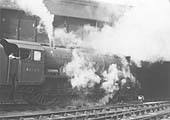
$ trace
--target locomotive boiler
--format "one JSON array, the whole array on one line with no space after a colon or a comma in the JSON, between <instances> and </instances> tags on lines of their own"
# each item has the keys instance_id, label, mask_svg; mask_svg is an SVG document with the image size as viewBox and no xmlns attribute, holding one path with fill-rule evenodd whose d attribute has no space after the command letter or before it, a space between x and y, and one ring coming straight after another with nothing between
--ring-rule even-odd
<instances>
[{"instance_id":1,"label":"locomotive boiler","mask_svg":"<svg viewBox=\"0 0 170 120\"><path fill-rule=\"evenodd\" d=\"M72 53L73 49L64 48L60 47L55 47L44 46L38 43L22 41L6 39L1 39L0 42L0 82L0 101L8 100L17 102L18 101L25 101L31 104L48 105L56 103L60 101L65 101L72 98L74 95L72 91L72 87L69 80L69 76L65 74L64 70L64 66L72 60ZM97 74L102 77L101 73L105 70L108 69L109 65L113 64L117 64L121 68L120 58L115 56L100 56L87 51L82 53L89 57L95 64L94 65Z\"/></svg>"}]
</instances>

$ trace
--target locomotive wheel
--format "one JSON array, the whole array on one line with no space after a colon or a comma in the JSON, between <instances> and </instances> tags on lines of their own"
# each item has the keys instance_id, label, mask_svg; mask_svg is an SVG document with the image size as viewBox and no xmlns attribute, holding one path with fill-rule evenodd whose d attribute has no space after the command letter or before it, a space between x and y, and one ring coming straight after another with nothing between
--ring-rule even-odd
<instances>
[{"instance_id":1,"label":"locomotive wheel","mask_svg":"<svg viewBox=\"0 0 170 120\"><path fill-rule=\"evenodd\" d=\"M24 100L31 104L36 105L40 105L45 106L52 105L56 104L57 100L57 97L46 95L44 95L40 90L33 88L31 88L26 90L29 90L29 92L24 92L23 96Z\"/></svg>"}]
</instances>

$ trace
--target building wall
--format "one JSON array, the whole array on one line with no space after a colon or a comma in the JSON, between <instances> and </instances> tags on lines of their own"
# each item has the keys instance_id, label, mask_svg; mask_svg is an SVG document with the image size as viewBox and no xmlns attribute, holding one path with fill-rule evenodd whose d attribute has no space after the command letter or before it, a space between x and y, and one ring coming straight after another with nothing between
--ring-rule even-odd
<instances>
[{"instance_id":1,"label":"building wall","mask_svg":"<svg viewBox=\"0 0 170 120\"><path fill-rule=\"evenodd\" d=\"M97 16L98 18L97 12L96 12L99 7L96 2L92 2L89 0L44 0L44 2L47 7L50 11L51 13L55 14L53 25L56 28L65 28L67 33L68 32L72 32L82 39L84 38L83 27L86 25L90 25L95 27L100 25L100 28L102 25L97 23L102 23L104 22L99 22ZM16 4L11 3L10 0L1 0L0 3L1 12L0 17L0 23L2 22L2 24L0 24L1 31L0 30L1 36L1 37L20 40L31 41L47 43L48 42L48 38L46 33L42 30L38 30L37 27L39 23L39 18L34 16L31 16L27 14L23 11L19 9Z\"/></svg>"},{"instance_id":2,"label":"building wall","mask_svg":"<svg viewBox=\"0 0 170 120\"><path fill-rule=\"evenodd\" d=\"M39 19L38 17L30 16L24 13L23 11L11 9L0 9L1 11L1 15L0 13L1 19L0 17L1 25L0 23L1 33L1 37L11 39L15 39L27 41L31 41L47 43L48 42L48 38L46 32L45 34L45 30L41 30L37 29L37 27L39 24ZM83 29L84 25L90 25L96 27L97 22L96 20L92 20L79 18L65 16L61 16L55 15L53 23L54 28L65 28L66 30L66 32L71 32L77 35L77 37L79 37L83 39L84 37Z\"/></svg>"},{"instance_id":3,"label":"building wall","mask_svg":"<svg viewBox=\"0 0 170 120\"><path fill-rule=\"evenodd\" d=\"M6 38L22 40L35 41L35 27L34 25L36 21L37 20L33 18L35 17L29 16L28 16L22 11L6 9L1 9L1 33L2 37Z\"/></svg>"}]
</instances>

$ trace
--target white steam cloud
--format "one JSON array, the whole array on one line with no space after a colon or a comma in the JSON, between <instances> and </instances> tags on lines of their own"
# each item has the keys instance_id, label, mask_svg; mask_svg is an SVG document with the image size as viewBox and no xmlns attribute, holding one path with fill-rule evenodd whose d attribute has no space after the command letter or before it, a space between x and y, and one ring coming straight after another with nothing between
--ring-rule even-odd
<instances>
[{"instance_id":1,"label":"white steam cloud","mask_svg":"<svg viewBox=\"0 0 170 120\"><path fill-rule=\"evenodd\" d=\"M95 74L96 70L94 69L92 61L89 61L88 57L86 60L85 55L84 55L80 52L76 50L74 50L72 54L73 54L73 57L71 62L67 64L65 68L67 75L69 75L71 78L72 76L71 83L74 89L74 87L80 88L83 87L83 88L88 87L94 87L92 86L96 83L99 83L100 81L100 77Z\"/></svg>"},{"instance_id":2,"label":"white steam cloud","mask_svg":"<svg viewBox=\"0 0 170 120\"><path fill-rule=\"evenodd\" d=\"M105 81L102 85L101 87L106 91L106 95L98 102L105 104L108 103L109 99L113 97L115 93L115 92L119 90L119 85L118 87L117 81L119 81L118 74L119 76L119 70L118 72L117 65L115 64L113 64L109 66L108 70L107 70L103 72L103 76Z\"/></svg>"},{"instance_id":3,"label":"white steam cloud","mask_svg":"<svg viewBox=\"0 0 170 120\"><path fill-rule=\"evenodd\" d=\"M115 64L113 64L109 66L108 70L103 72L104 80L107 81L102 84L102 88L106 89L107 91L107 92L111 93L115 90L116 90L117 85L116 87L115 85L117 84L115 84L117 80L118 81L119 80L118 76L119 70L118 72L117 65Z\"/></svg>"},{"instance_id":4,"label":"white steam cloud","mask_svg":"<svg viewBox=\"0 0 170 120\"><path fill-rule=\"evenodd\" d=\"M131 8L128 9L123 15L117 22L113 21L115 22L113 27L105 25L101 31L92 31L88 36L86 41L91 41L91 44L90 42L86 43L92 46L92 47L105 53L111 53L131 56L131 57L135 59L140 60L154 61L162 59L165 60L170 60L170 53L169 55L170 47L170 12L170 4L169 0L132 0L132 1L128 3L128 7L131 3ZM113 1L109 1L113 3L115 2Z\"/></svg>"}]
</instances>

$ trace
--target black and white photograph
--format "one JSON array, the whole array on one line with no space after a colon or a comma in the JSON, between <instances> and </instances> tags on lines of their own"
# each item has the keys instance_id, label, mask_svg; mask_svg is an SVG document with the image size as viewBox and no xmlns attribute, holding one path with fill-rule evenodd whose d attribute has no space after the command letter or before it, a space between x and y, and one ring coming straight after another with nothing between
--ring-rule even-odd
<instances>
[{"instance_id":1,"label":"black and white photograph","mask_svg":"<svg viewBox=\"0 0 170 120\"><path fill-rule=\"evenodd\" d=\"M170 0L0 0L0 120L170 120Z\"/></svg>"}]
</instances>

